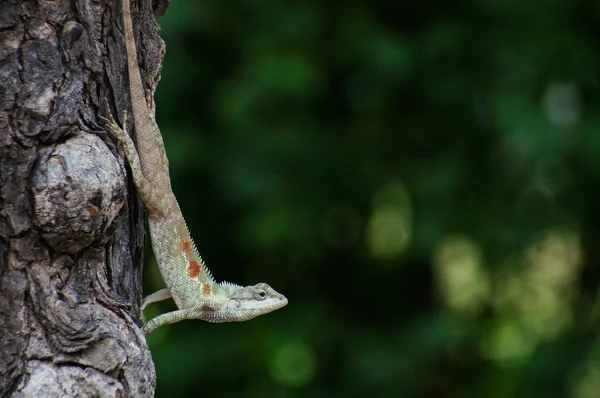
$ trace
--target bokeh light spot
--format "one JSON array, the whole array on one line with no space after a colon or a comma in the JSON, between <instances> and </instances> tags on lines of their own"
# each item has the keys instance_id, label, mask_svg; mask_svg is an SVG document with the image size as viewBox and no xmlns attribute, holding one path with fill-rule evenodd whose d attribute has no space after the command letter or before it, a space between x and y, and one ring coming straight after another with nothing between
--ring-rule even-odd
<instances>
[{"instance_id":1,"label":"bokeh light spot","mask_svg":"<svg viewBox=\"0 0 600 398\"><path fill-rule=\"evenodd\" d=\"M528 360L537 345L537 339L519 324L517 322L504 320L500 322L492 328L484 338L481 344L481 352L483 356L493 361L498 365L503 366L514 366L522 363Z\"/></svg>"},{"instance_id":2,"label":"bokeh light spot","mask_svg":"<svg viewBox=\"0 0 600 398\"><path fill-rule=\"evenodd\" d=\"M375 257L384 258L392 258L402 253L410 241L412 232L412 213L408 194L402 183L398 180L394 180L383 188L375 195L374 208L368 223L367 238L370 251Z\"/></svg>"},{"instance_id":3,"label":"bokeh light spot","mask_svg":"<svg viewBox=\"0 0 600 398\"><path fill-rule=\"evenodd\" d=\"M551 123L559 127L570 127L575 125L581 120L582 107L582 103L578 89L573 83L551 83L546 89L543 99L544 108L547 117Z\"/></svg>"},{"instance_id":4,"label":"bokeh light spot","mask_svg":"<svg viewBox=\"0 0 600 398\"><path fill-rule=\"evenodd\" d=\"M272 378L284 385L294 387L298 387L307 384L313 379L316 368L316 364L314 352L307 344L300 342L294 342L283 345L277 350L272 358L270 366L270 371Z\"/></svg>"},{"instance_id":5,"label":"bokeh light spot","mask_svg":"<svg viewBox=\"0 0 600 398\"><path fill-rule=\"evenodd\" d=\"M573 318L572 302L575 297L576 282L582 257L579 234L567 229L556 229L548 231L526 249L521 259L514 260L514 264L508 266L505 273L497 276L495 293L492 302L498 312L508 316L517 316L524 327L538 338L546 341L557 338L572 326Z\"/></svg>"},{"instance_id":6,"label":"bokeh light spot","mask_svg":"<svg viewBox=\"0 0 600 398\"><path fill-rule=\"evenodd\" d=\"M484 267L480 250L476 243L464 236L457 235L447 237L438 246L434 255L434 261L436 281L441 298L448 307L457 312L475 314L484 306L489 295L490 285L488 273Z\"/></svg>"}]
</instances>

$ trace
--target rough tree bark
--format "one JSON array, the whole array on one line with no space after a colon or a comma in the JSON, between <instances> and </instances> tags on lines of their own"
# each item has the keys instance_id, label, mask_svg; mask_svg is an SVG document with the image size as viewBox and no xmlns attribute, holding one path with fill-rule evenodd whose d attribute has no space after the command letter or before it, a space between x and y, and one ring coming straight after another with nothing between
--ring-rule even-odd
<instances>
[{"instance_id":1,"label":"rough tree bark","mask_svg":"<svg viewBox=\"0 0 600 398\"><path fill-rule=\"evenodd\" d=\"M0 0L0 396L40 397L91 396L97 397L154 396L155 372L148 347L138 327L141 292L141 268L144 231L143 210L126 173L125 164L112 139L103 130L99 118L105 97L118 110L130 109L120 5L117 0L103 1L73 0L42 1ZM143 79L151 91L156 85L164 52L155 19L168 5L168 0L150 0L138 0L133 3L134 28L139 39Z\"/></svg>"}]
</instances>

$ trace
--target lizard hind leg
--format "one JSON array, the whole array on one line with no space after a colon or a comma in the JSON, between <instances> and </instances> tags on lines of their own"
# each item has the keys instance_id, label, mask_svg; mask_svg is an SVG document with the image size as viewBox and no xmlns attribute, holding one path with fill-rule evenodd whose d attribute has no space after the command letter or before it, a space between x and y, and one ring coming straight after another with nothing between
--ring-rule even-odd
<instances>
[{"instance_id":1,"label":"lizard hind leg","mask_svg":"<svg viewBox=\"0 0 600 398\"><path fill-rule=\"evenodd\" d=\"M132 139L126 131L127 115L126 111L123 112L123 129L117 124L107 103L106 102L107 114L108 117L100 117L105 121L107 130L115 136L120 144L123 148L127 159L129 163L135 185L148 210L151 215L156 215L161 213L160 206L161 200L156 193L149 182L142 173L141 163L136 149Z\"/></svg>"},{"instance_id":2,"label":"lizard hind leg","mask_svg":"<svg viewBox=\"0 0 600 398\"><path fill-rule=\"evenodd\" d=\"M145 307L152 303L168 299L172 297L170 290L167 288L165 288L160 290L149 295L143 299L141 306L142 312L145 308Z\"/></svg>"}]
</instances>

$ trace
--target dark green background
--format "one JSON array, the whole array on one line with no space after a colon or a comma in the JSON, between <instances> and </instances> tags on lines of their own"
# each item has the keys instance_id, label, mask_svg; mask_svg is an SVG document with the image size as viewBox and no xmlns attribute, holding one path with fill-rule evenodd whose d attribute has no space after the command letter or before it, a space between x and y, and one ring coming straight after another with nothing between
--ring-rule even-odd
<instances>
[{"instance_id":1,"label":"dark green background","mask_svg":"<svg viewBox=\"0 0 600 398\"><path fill-rule=\"evenodd\" d=\"M216 278L246 285L265 281L290 298L288 307L246 323L215 325L191 320L160 328L148 338L157 367L159 397L600 397L600 301L598 296L600 153L599 73L600 2L576 0L366 1L216 0L176 0L160 22L168 50L156 98L157 114L170 159L174 189L198 247ZM155 264L148 255L146 292L162 287ZM147 316L174 308L168 303L151 306Z\"/></svg>"}]
</instances>

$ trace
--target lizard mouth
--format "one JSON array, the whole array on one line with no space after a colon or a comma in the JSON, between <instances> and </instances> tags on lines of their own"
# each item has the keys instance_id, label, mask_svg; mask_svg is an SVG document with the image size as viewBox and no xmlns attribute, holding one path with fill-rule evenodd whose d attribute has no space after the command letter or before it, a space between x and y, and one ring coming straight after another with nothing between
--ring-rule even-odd
<instances>
[{"instance_id":1,"label":"lizard mouth","mask_svg":"<svg viewBox=\"0 0 600 398\"><path fill-rule=\"evenodd\" d=\"M283 307L287 305L288 304L288 300L285 296L281 296L280 298L280 302L276 303L273 304L272 308L274 309L278 309Z\"/></svg>"},{"instance_id":2,"label":"lizard mouth","mask_svg":"<svg viewBox=\"0 0 600 398\"><path fill-rule=\"evenodd\" d=\"M256 309L253 313L249 315L247 319L250 319L268 312L272 312L285 306L288 304L288 300L284 295L279 295L279 297L274 298L272 303L260 309Z\"/></svg>"}]
</instances>

